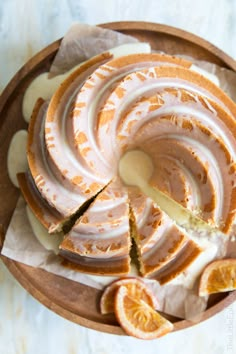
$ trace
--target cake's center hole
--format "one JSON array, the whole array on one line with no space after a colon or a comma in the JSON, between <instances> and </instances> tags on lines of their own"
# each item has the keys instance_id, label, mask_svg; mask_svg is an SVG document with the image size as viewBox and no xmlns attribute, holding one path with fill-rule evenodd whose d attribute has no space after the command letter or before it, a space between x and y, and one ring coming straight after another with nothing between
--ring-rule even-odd
<instances>
[{"instance_id":1,"label":"cake's center hole","mask_svg":"<svg viewBox=\"0 0 236 354\"><path fill-rule=\"evenodd\" d=\"M132 150L125 153L120 160L119 165L119 173L122 180L127 185L137 186L143 193L154 201L160 208L163 211L171 217L171 219L178 223L180 225L194 225L195 228L198 227L201 229L210 228L207 224L194 215L191 211L187 210L168 196L157 189L152 187L149 182L152 175L155 167L149 155L144 152L140 150Z\"/></svg>"},{"instance_id":2,"label":"cake's center hole","mask_svg":"<svg viewBox=\"0 0 236 354\"><path fill-rule=\"evenodd\" d=\"M147 184L153 173L153 166L152 159L144 152L140 150L131 150L124 154L120 160L119 167L119 173L121 178L125 184L130 185L138 186L142 190L146 184Z\"/></svg>"}]
</instances>

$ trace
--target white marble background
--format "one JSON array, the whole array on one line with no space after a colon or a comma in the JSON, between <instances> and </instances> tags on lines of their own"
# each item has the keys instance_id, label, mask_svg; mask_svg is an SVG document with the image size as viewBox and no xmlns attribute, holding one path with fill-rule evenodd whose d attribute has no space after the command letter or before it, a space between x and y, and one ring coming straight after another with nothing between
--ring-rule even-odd
<instances>
[{"instance_id":1,"label":"white marble background","mask_svg":"<svg viewBox=\"0 0 236 354\"><path fill-rule=\"evenodd\" d=\"M162 23L185 29L203 37L216 45L236 59L236 52L235 40L236 32L236 0L230 0L93 0L0 0L0 90L2 90L13 75L31 56L46 45L62 36L73 22L82 22L92 24L123 20L141 20ZM202 323L184 331L173 333L160 339L151 341L143 341L128 337L120 337L98 332L81 327L59 317L42 306L28 294L13 278L0 262L0 354L108 354L112 353L117 354L125 353L134 354L144 353L149 354L165 353L198 354L236 354L236 303L214 317Z\"/></svg>"}]
</instances>

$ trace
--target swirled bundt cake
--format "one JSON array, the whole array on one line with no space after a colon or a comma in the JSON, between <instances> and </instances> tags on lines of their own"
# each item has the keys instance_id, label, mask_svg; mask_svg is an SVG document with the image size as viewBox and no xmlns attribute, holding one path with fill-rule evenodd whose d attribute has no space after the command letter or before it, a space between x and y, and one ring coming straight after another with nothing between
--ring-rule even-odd
<instances>
[{"instance_id":1,"label":"swirled bundt cake","mask_svg":"<svg viewBox=\"0 0 236 354\"><path fill-rule=\"evenodd\" d=\"M134 54L113 59L111 54L104 53L84 63L65 80L49 102L39 99L33 112L29 127L28 152L29 172L18 176L20 187L27 202L40 221L51 233L62 229L66 233L60 248L61 256L76 264L81 272L110 275L128 274L129 270L131 237L137 246L141 274L156 279L161 283L168 282L189 267L203 250L195 241L149 198L136 188L124 185L119 178L118 167L121 158L128 150L139 149L148 154L153 161L154 171L149 183L208 224L228 234L235 219L236 203L235 177L236 143L236 105L220 88L203 76L191 70L191 62L163 54Z\"/></svg>"}]
</instances>

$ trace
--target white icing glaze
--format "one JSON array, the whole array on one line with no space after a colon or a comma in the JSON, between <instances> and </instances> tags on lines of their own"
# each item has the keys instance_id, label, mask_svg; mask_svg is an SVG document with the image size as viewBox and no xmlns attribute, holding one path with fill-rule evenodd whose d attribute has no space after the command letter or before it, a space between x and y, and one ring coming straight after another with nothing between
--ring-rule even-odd
<instances>
[{"instance_id":1,"label":"white icing glaze","mask_svg":"<svg viewBox=\"0 0 236 354\"><path fill-rule=\"evenodd\" d=\"M49 234L47 231L38 220L34 215L28 206L26 206L26 210L28 219L32 228L33 232L37 239L40 243L45 249L50 250L57 254L59 253L59 246L63 239L63 233Z\"/></svg>"},{"instance_id":2,"label":"white icing glaze","mask_svg":"<svg viewBox=\"0 0 236 354\"><path fill-rule=\"evenodd\" d=\"M45 100L47 100L51 98L56 90L71 72L72 71L70 71L65 74L56 76L56 77L49 79L48 76L48 72L41 74L34 79L28 87L24 95L23 102L23 108L22 106L23 114L24 118L26 122L29 122L31 117L32 112L35 104L38 98L42 98Z\"/></svg>"},{"instance_id":3,"label":"white icing glaze","mask_svg":"<svg viewBox=\"0 0 236 354\"><path fill-rule=\"evenodd\" d=\"M121 177L125 184L137 186L139 187L143 185L143 183L148 182L152 175L154 167L151 158L146 153L140 150L132 150L124 154L120 160L119 165L119 173Z\"/></svg>"},{"instance_id":4,"label":"white icing glaze","mask_svg":"<svg viewBox=\"0 0 236 354\"><path fill-rule=\"evenodd\" d=\"M19 186L17 179L17 173L24 172L26 172L28 168L27 156L26 155L27 135L28 135L26 130L18 130L20 131L16 132L12 138L8 151L7 160L7 166L9 178L16 187L20 187Z\"/></svg>"},{"instance_id":5,"label":"white icing glaze","mask_svg":"<svg viewBox=\"0 0 236 354\"><path fill-rule=\"evenodd\" d=\"M116 58L127 55L134 54L147 53L151 53L151 48L149 43L141 42L137 42L139 43L130 43L121 45L110 49L109 51L112 55L113 53L113 57Z\"/></svg>"}]
</instances>

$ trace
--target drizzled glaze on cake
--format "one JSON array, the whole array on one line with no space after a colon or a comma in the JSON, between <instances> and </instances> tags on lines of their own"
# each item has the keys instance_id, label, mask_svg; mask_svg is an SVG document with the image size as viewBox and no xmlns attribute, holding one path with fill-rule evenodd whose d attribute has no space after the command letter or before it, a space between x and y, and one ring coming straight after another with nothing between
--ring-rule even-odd
<instances>
[{"instance_id":1,"label":"drizzled glaze on cake","mask_svg":"<svg viewBox=\"0 0 236 354\"><path fill-rule=\"evenodd\" d=\"M141 150L149 155L153 162L154 168L148 187L156 189L168 198L172 198L180 209L196 215L206 223L228 234L235 217L235 198L236 122L236 106L218 87L202 76L190 70L191 62L161 54L136 54L113 59L108 52L92 59L81 66L60 86L49 103L38 101L29 126L28 157L30 172L21 179L22 190L29 205L39 219L52 233L59 228L89 201L93 204L80 216L60 246L61 255L74 263L80 271L99 274L123 274L129 272L130 226L137 245L142 274L156 279L161 283L168 282L189 267L203 250L151 199L128 187L117 185L118 165L122 156L131 149Z\"/></svg>"}]
</instances>

